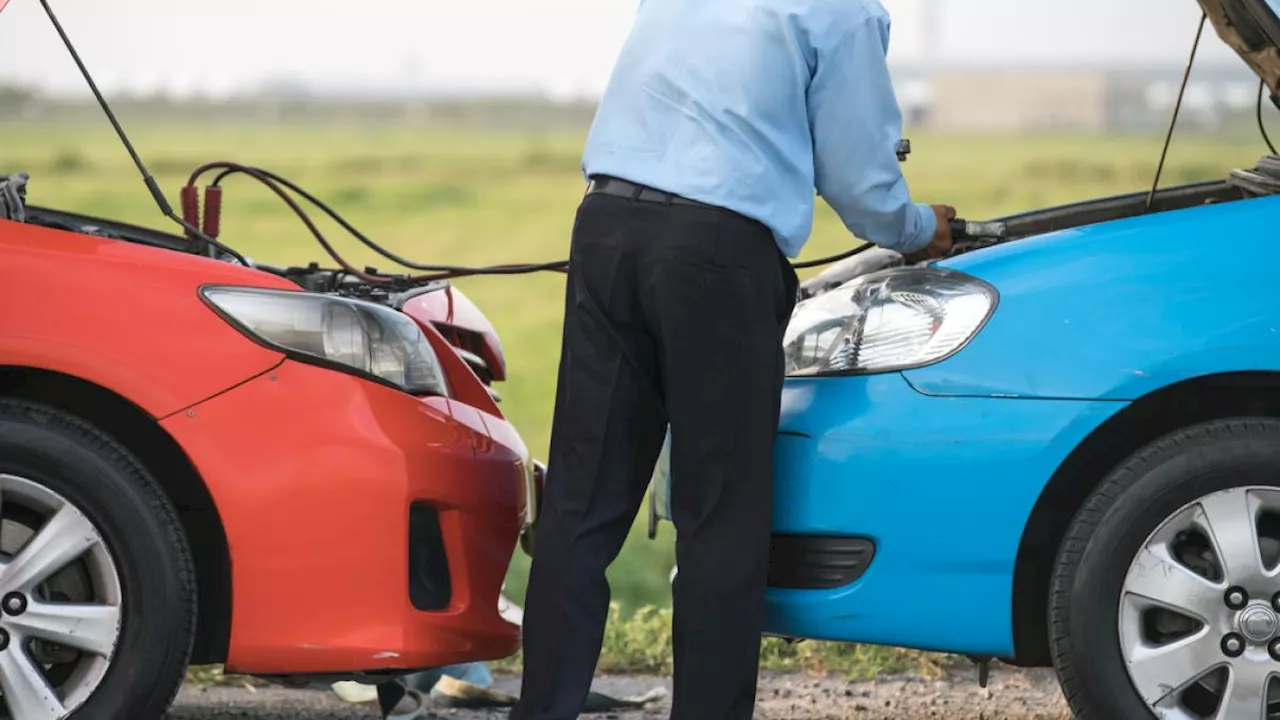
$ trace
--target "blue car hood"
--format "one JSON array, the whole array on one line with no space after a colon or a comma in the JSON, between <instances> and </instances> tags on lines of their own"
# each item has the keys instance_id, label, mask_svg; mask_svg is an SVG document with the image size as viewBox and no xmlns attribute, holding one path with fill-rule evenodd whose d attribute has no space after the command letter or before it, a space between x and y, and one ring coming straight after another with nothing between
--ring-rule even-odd
<instances>
[{"instance_id":1,"label":"blue car hood","mask_svg":"<svg viewBox=\"0 0 1280 720\"><path fill-rule=\"evenodd\" d=\"M1280 0L1198 0L1219 37L1241 57L1245 62L1270 88L1273 99L1280 94Z\"/></svg>"},{"instance_id":2,"label":"blue car hood","mask_svg":"<svg viewBox=\"0 0 1280 720\"><path fill-rule=\"evenodd\" d=\"M946 260L939 264L979 277L997 288L1001 300L990 321L963 350L943 362L903 373L910 383L925 394L1130 401L1161 387L1195 377L1223 373L1280 372L1280 285L1274 278L1274 229L1280 217L1280 196L1239 200L1147 215L1044 234Z\"/></svg>"}]
</instances>

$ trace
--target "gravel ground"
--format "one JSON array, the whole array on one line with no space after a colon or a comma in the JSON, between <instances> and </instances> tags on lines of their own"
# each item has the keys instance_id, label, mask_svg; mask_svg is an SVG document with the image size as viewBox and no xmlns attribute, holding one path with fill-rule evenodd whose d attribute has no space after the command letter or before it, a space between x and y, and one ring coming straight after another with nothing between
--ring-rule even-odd
<instances>
[{"instance_id":1,"label":"gravel ground","mask_svg":"<svg viewBox=\"0 0 1280 720\"><path fill-rule=\"evenodd\" d=\"M949 720L1068 720L1070 716L1051 672L993 668L988 688L979 688L974 670L959 671L942 680L903 677L859 683L803 676L768 675L761 679L756 717L760 720L920 720L942 718ZM173 720L378 720L375 708L345 704L329 693L280 689L187 688L182 691L169 718ZM598 679L594 689L616 696L639 696L659 685L671 688L668 680L639 677L606 677ZM604 720L665 720L670 707L660 702L641 712L610 713L593 716ZM506 720L506 711L444 711L439 713L444 720ZM497 688L512 694L518 692L519 679L500 676Z\"/></svg>"}]
</instances>

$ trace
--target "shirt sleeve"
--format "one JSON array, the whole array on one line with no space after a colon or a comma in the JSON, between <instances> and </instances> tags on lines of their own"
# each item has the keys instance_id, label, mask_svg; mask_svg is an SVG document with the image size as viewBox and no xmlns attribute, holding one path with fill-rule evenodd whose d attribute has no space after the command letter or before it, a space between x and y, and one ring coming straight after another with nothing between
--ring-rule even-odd
<instances>
[{"instance_id":1,"label":"shirt sleeve","mask_svg":"<svg viewBox=\"0 0 1280 720\"><path fill-rule=\"evenodd\" d=\"M887 65L889 22L884 17L868 17L834 47L818 50L816 67L808 90L808 106L814 150L816 191L835 210L852 234L879 246L907 254L925 247L936 230L937 219L931 207L913 202L895 150L902 133L902 119Z\"/></svg>"}]
</instances>

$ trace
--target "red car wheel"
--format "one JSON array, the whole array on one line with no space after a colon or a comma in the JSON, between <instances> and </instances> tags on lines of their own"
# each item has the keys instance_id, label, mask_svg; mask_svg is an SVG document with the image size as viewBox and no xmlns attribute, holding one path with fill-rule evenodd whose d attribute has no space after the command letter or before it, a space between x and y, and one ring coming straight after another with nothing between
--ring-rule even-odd
<instances>
[{"instance_id":1,"label":"red car wheel","mask_svg":"<svg viewBox=\"0 0 1280 720\"><path fill-rule=\"evenodd\" d=\"M190 552L173 507L144 468L124 448L93 427L54 409L24 402L0 401L0 690L0 717L16 720L105 720L112 719L153 720L164 715L184 677L195 630L195 577Z\"/></svg>"}]
</instances>

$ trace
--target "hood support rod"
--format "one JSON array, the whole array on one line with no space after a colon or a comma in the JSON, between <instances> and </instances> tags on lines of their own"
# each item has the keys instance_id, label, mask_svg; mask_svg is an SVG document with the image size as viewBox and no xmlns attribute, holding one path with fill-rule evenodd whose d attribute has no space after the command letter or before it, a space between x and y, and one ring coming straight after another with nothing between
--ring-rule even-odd
<instances>
[{"instance_id":1,"label":"hood support rod","mask_svg":"<svg viewBox=\"0 0 1280 720\"><path fill-rule=\"evenodd\" d=\"M1146 212L1150 213L1159 184L1184 96L1207 19L1207 12L1202 12L1202 14L1179 91L1155 176L1151 190L1146 201Z\"/></svg>"},{"instance_id":2,"label":"hood support rod","mask_svg":"<svg viewBox=\"0 0 1280 720\"><path fill-rule=\"evenodd\" d=\"M218 249L234 258L246 267L249 263L237 252L213 239L176 214L155 180L150 173L100 90L50 5L49 0L39 0L46 14L93 94L98 104L107 117L117 136L126 149L143 180L151 196L163 215L177 223L187 231L188 237L203 241L207 246Z\"/></svg>"}]
</instances>

